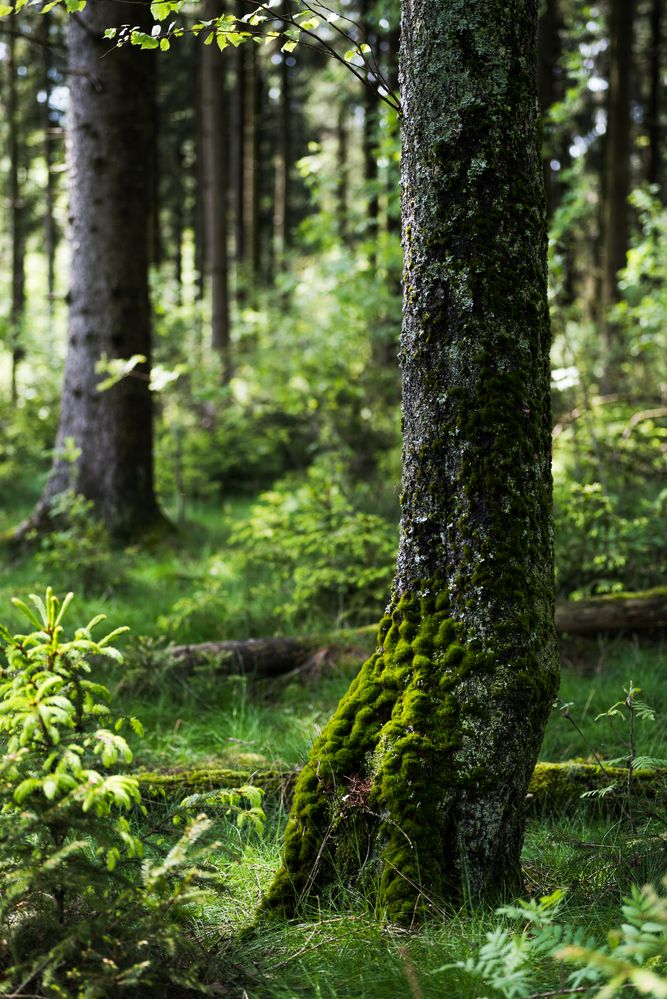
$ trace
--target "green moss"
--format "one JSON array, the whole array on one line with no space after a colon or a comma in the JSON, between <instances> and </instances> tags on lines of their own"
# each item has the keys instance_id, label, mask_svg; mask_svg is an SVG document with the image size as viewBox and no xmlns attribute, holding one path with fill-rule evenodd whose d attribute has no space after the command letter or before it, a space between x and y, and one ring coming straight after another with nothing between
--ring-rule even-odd
<instances>
[{"instance_id":1,"label":"green moss","mask_svg":"<svg viewBox=\"0 0 667 999\"><path fill-rule=\"evenodd\" d=\"M339 855L351 856L350 839L354 838L354 856L359 852L359 835L366 836L367 846L360 853L379 857L383 869L378 906L394 921L404 922L428 905L421 884L444 886L456 881L457 827L454 817L443 823L443 806L451 794L459 796L488 777L488 767L473 760L462 768L459 758L470 723L481 714L477 699L457 693L458 687L478 672L481 677L489 670L489 655L474 651L466 641L461 626L447 617L446 604L434 595L428 601L403 598L393 606L390 630L378 652L362 668L356 687L351 687L313 749L308 765L297 785L283 853L283 863L262 908L293 913L304 885L317 894L334 875ZM411 645L403 636L394 646L387 639L393 630L412 635ZM342 808L341 789L347 789ZM430 590L437 595L438 587L432 584Z\"/></svg>"}]
</instances>

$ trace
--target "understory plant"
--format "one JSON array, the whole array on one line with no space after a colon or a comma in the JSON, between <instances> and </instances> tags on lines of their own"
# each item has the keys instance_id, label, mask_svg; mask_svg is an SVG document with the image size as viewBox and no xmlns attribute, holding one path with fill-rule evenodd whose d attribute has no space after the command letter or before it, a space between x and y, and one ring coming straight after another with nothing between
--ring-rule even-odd
<instances>
[{"instance_id":1,"label":"understory plant","mask_svg":"<svg viewBox=\"0 0 667 999\"><path fill-rule=\"evenodd\" d=\"M538 900L523 901L498 909L497 914L509 922L488 932L485 941L476 953L469 958L437 969L434 974L456 968L480 983L479 999L492 996L507 999L537 999L537 997L579 995L584 999L611 999L631 989L630 994L648 995L656 999L667 997L667 897L650 886L634 887L622 904L623 923L620 928L610 930L604 944L582 929L561 921L561 907L566 892L560 889ZM543 982L553 981L554 976L559 979L559 986L545 988Z\"/></svg>"},{"instance_id":2,"label":"understory plant","mask_svg":"<svg viewBox=\"0 0 667 999\"><path fill-rule=\"evenodd\" d=\"M51 996L87 999L120 995L186 995L202 990L212 956L193 920L202 906L212 874L202 866L202 850L196 845L211 825L202 814L188 822L182 837L163 858L151 853L136 826L143 812L137 780L123 770L133 757L124 732L142 733L139 721L114 714L108 689L93 677L93 664L101 658L122 659L113 642L126 628L119 628L97 639L92 634L105 618L101 614L67 638L62 623L72 599L71 593L61 603L49 588L43 599L31 594L30 603L13 600L30 624L26 634L13 634L0 625L4 650L0 657L0 835L0 994L7 996Z\"/></svg>"}]
</instances>

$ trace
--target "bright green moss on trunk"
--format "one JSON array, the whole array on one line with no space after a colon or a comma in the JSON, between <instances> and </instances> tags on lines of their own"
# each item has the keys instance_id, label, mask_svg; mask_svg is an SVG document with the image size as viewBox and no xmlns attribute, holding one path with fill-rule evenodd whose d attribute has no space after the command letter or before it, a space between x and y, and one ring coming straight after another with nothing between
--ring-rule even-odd
<instances>
[{"instance_id":1,"label":"bright green moss on trunk","mask_svg":"<svg viewBox=\"0 0 667 999\"><path fill-rule=\"evenodd\" d=\"M526 758L526 739L536 754L542 731L527 728L522 708L529 702L548 707L554 692L533 663L516 660L505 670L492 652L466 640L462 626L451 618L447 600L439 587L424 583L419 593L398 598L380 624L377 652L366 662L316 744L298 781L285 839L283 865L263 906L291 913L339 879L359 882L361 857L372 858L365 873L369 878L380 872L378 910L394 922L409 923L427 913L432 902L460 896L466 882L474 891L486 893L516 887L525 794L534 757Z\"/></svg>"}]
</instances>

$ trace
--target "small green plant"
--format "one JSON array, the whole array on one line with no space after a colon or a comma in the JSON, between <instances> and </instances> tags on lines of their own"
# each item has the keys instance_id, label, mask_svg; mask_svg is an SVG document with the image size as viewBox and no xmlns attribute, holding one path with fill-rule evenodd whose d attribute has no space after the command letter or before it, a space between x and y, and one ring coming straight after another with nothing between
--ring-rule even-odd
<instances>
[{"instance_id":1,"label":"small green plant","mask_svg":"<svg viewBox=\"0 0 667 999\"><path fill-rule=\"evenodd\" d=\"M85 593L105 591L118 585L122 576L122 562L112 548L109 532L103 522L96 516L93 503L75 492L68 490L54 497L49 508L50 530L38 539L39 546L35 556L35 564L45 577L63 582L66 587L75 583L81 586Z\"/></svg>"},{"instance_id":2,"label":"small green plant","mask_svg":"<svg viewBox=\"0 0 667 999\"><path fill-rule=\"evenodd\" d=\"M101 614L66 638L62 622L73 597L70 593L61 603L49 588L44 599L31 594L30 603L14 600L29 622L30 632L14 635L0 625L0 637L5 647L0 662L0 871L3 889L0 899L0 988L1 994L89 998L122 995L168 994L171 987L180 996L199 989L211 954L198 937L190 916L201 907L205 873L195 846L211 825L201 814L188 824L180 841L162 858L150 858L135 823L143 814L137 780L122 770L133 756L123 733L128 729L141 736L141 725L136 719L117 716L111 708L109 690L92 676L92 657L122 658L112 643L127 629L121 627L98 639L92 633L104 618Z\"/></svg>"},{"instance_id":3,"label":"small green plant","mask_svg":"<svg viewBox=\"0 0 667 999\"><path fill-rule=\"evenodd\" d=\"M499 925L487 933L485 943L469 958L435 969L433 975L453 969L460 969L496 997L501 995L505 999L537 999L544 996L580 995L585 999L613 999L628 985L639 993L661 999L667 996L667 898L650 886L632 888L621 909L624 920L620 928L609 931L606 943L599 943L581 928L559 921L565 892L562 888L538 900L523 901L498 909L496 914L508 920L510 925ZM574 970L565 973L563 963L574 965ZM484 999L485 991L479 991L479 999Z\"/></svg>"}]
</instances>

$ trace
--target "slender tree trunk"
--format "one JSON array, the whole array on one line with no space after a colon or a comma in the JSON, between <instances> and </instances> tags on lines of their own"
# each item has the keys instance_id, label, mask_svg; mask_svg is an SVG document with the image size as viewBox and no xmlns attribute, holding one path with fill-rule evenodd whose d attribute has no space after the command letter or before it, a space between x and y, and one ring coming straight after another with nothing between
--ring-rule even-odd
<instances>
[{"instance_id":1,"label":"slender tree trunk","mask_svg":"<svg viewBox=\"0 0 667 999\"><path fill-rule=\"evenodd\" d=\"M543 162L544 182L548 216L552 215L555 205L554 178L550 163L556 152L552 138L551 130L547 116L552 106L561 95L561 89L559 75L559 62L562 50L560 35L562 24L559 0L547 0L538 23L538 93L544 123L543 130Z\"/></svg>"},{"instance_id":2,"label":"slender tree trunk","mask_svg":"<svg viewBox=\"0 0 667 999\"><path fill-rule=\"evenodd\" d=\"M25 306L25 210L20 181L20 128L18 100L17 43L15 25L16 15L12 14L10 20L11 31L7 43L7 65L8 85L7 108L8 131L9 182L10 231L11 247L11 297L9 317L11 356L11 402L17 402L17 368L24 354L22 345L23 333L23 318Z\"/></svg>"},{"instance_id":3,"label":"slender tree trunk","mask_svg":"<svg viewBox=\"0 0 667 999\"><path fill-rule=\"evenodd\" d=\"M206 263L207 227L203 195L204 185L204 157L203 124L202 115L196 115L195 126L195 152L194 171L195 195L192 208L193 214L194 247L196 282L196 300L201 303L204 297L204 290ZM202 67L200 59L194 58L194 94L200 94L202 86L201 77ZM201 337L201 322L199 332Z\"/></svg>"},{"instance_id":4,"label":"slender tree trunk","mask_svg":"<svg viewBox=\"0 0 667 999\"><path fill-rule=\"evenodd\" d=\"M45 96L42 108L43 147L46 172L46 179L44 215L44 246L47 262L47 297L49 318L52 318L55 292L55 260L57 248L58 235L55 217L55 196L56 192L55 177L53 170L53 152L54 132L50 115L50 102L52 90L50 74L51 68L51 59L49 41L49 18L43 17L38 20L40 38L42 42L42 86Z\"/></svg>"},{"instance_id":5,"label":"slender tree trunk","mask_svg":"<svg viewBox=\"0 0 667 999\"><path fill-rule=\"evenodd\" d=\"M245 180L244 173L244 143L245 93L246 85L245 62L247 51L247 45L241 45L234 52L234 82L232 98L232 121L231 178L234 197L234 252L237 302L241 302L244 296L243 263L245 256L244 231ZM237 16L241 17L244 12L241 0L237 0Z\"/></svg>"},{"instance_id":6,"label":"slender tree trunk","mask_svg":"<svg viewBox=\"0 0 667 999\"><path fill-rule=\"evenodd\" d=\"M601 324L604 368L601 389L605 395L618 389L623 350L618 326L609 316L610 310L618 299L618 272L625 266L629 242L629 223L627 199L630 192L631 112L631 75L633 56L633 37L635 0L610 0L610 62L607 113L607 127L604 166L602 220Z\"/></svg>"},{"instance_id":7,"label":"slender tree trunk","mask_svg":"<svg viewBox=\"0 0 667 999\"><path fill-rule=\"evenodd\" d=\"M161 129L160 112L158 97L158 82L159 62L155 60L153 65L155 77L152 95L152 146L151 153L152 157L151 172L152 182L150 196L150 223L149 246L149 263L158 269L163 262L164 250L161 221L160 174L160 133Z\"/></svg>"},{"instance_id":8,"label":"slender tree trunk","mask_svg":"<svg viewBox=\"0 0 667 999\"><path fill-rule=\"evenodd\" d=\"M348 173L349 169L348 152L347 118L349 114L349 108L345 102L340 104L338 114L336 132L336 148L337 168L336 185L338 233L343 243L350 246L349 215L349 196Z\"/></svg>"},{"instance_id":9,"label":"slender tree trunk","mask_svg":"<svg viewBox=\"0 0 667 999\"><path fill-rule=\"evenodd\" d=\"M649 146L648 151L647 180L649 184L660 184L662 180L662 170L661 129L660 118L662 107L662 95L663 91L662 78L663 0L652 0L649 15L650 20L649 93L647 116Z\"/></svg>"},{"instance_id":10,"label":"slender tree trunk","mask_svg":"<svg viewBox=\"0 0 667 999\"><path fill-rule=\"evenodd\" d=\"M332 878L375 883L379 873L378 908L393 920L410 923L442 899L487 896L518 890L526 792L557 686L558 664L554 629L550 459L549 324L546 291L546 231L537 113L535 33L538 5L532 0L468 0L458 3L405 0L402 16L404 318L402 340L404 450L401 533L394 591L379 628L377 650L358 675L314 747L298 785L285 839L282 865L264 905L288 913L325 891Z\"/></svg>"},{"instance_id":11,"label":"slender tree trunk","mask_svg":"<svg viewBox=\"0 0 667 999\"><path fill-rule=\"evenodd\" d=\"M211 299L211 346L221 357L223 381L228 381L232 372L228 286L227 221L227 173L225 63L224 55L215 44L201 46L201 103L203 202L206 218L206 272L209 278ZM205 15L208 20L216 17L221 11L218 0L206 0Z\"/></svg>"},{"instance_id":12,"label":"slender tree trunk","mask_svg":"<svg viewBox=\"0 0 667 999\"><path fill-rule=\"evenodd\" d=\"M369 247L369 259L371 266L375 266L377 255L378 218L379 214L377 149L378 139L379 107L378 97L370 87L365 86L363 91L364 125L362 140L363 173L366 190L367 219L366 236ZM371 16L373 7L372 0L362 0L360 19L365 41L374 48L376 44L376 34ZM375 83L375 78L371 77L368 82Z\"/></svg>"},{"instance_id":13,"label":"slender tree trunk","mask_svg":"<svg viewBox=\"0 0 667 999\"><path fill-rule=\"evenodd\" d=\"M176 151L176 196L175 196L172 216L173 226L172 241L174 278L176 286L177 304L181 306L183 299L183 252L184 218L185 186L184 180L185 164L185 159L182 145L179 145Z\"/></svg>"},{"instance_id":14,"label":"slender tree trunk","mask_svg":"<svg viewBox=\"0 0 667 999\"><path fill-rule=\"evenodd\" d=\"M129 46L111 51L101 37L105 28L125 23L125 4L100 0L68 21L70 99L68 137L69 193L69 236L71 247L70 305L66 370L53 469L33 520L44 515L53 496L71 488L90 499L116 536L136 536L162 523L154 493L152 407L149 385L151 346L151 321L148 291L149 224L152 153L152 99L154 79L152 56ZM96 367L101 358L129 358L139 353L148 359L110 389L99 393ZM147 7L134 9L133 19L150 27ZM79 455L74 465L64 457L72 441Z\"/></svg>"},{"instance_id":15,"label":"slender tree trunk","mask_svg":"<svg viewBox=\"0 0 667 999\"><path fill-rule=\"evenodd\" d=\"M253 44L246 44L244 57L243 118L242 138L243 142L243 262L247 280L253 286L259 271L258 195L258 68L257 47Z\"/></svg>"},{"instance_id":16,"label":"slender tree trunk","mask_svg":"<svg viewBox=\"0 0 667 999\"><path fill-rule=\"evenodd\" d=\"M275 180L274 213L273 219L275 258L279 269L284 269L286 252L289 247L290 170L291 166L292 148L290 126L290 74L287 53L281 53L280 72L280 97L277 138L277 146L275 158Z\"/></svg>"}]
</instances>

